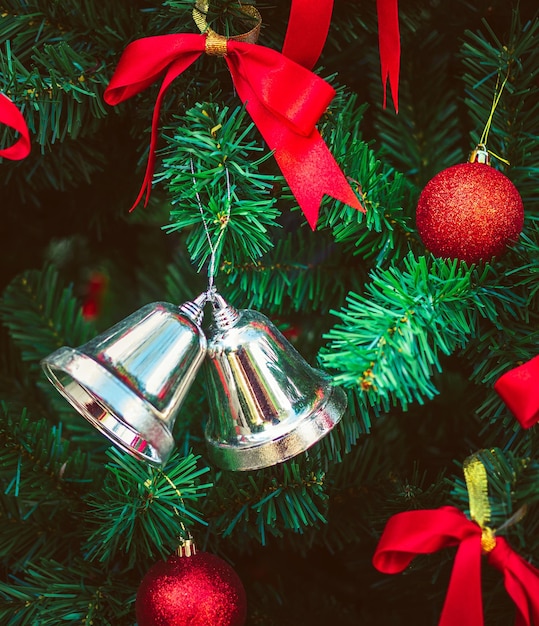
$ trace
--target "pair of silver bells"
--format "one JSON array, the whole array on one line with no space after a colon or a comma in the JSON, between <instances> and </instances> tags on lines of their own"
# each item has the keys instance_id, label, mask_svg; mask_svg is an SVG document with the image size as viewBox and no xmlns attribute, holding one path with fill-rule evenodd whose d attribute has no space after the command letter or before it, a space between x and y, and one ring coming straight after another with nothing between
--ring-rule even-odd
<instances>
[{"instance_id":1,"label":"pair of silver bells","mask_svg":"<svg viewBox=\"0 0 539 626\"><path fill-rule=\"evenodd\" d=\"M253 470L282 462L306 450L331 430L345 411L347 400L343 389L333 386L328 375L309 366L268 318L253 309L235 310L218 294L203 293L196 299L177 306L164 302L148 304L79 348L62 347L43 360L42 365L48 378L65 398L102 433L133 456L155 465L160 465L166 462L174 447L173 426L184 399L201 365L205 364L210 411L205 433L210 458L219 467L229 470ZM209 299L212 303L213 321L206 337L201 327L204 307Z\"/></svg>"}]
</instances>

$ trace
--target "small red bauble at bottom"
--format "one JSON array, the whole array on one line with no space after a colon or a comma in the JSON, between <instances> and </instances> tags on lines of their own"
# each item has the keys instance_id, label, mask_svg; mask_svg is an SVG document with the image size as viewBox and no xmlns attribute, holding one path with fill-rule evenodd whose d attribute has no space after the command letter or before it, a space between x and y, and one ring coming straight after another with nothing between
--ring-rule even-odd
<instances>
[{"instance_id":1,"label":"small red bauble at bottom","mask_svg":"<svg viewBox=\"0 0 539 626\"><path fill-rule=\"evenodd\" d=\"M137 626L243 626L246 619L246 594L238 574L224 561L211 553L199 552L191 557L172 555L165 561L160 561L153 566L144 577L137 593L136 605Z\"/></svg>"},{"instance_id":2,"label":"small red bauble at bottom","mask_svg":"<svg viewBox=\"0 0 539 626\"><path fill-rule=\"evenodd\" d=\"M470 263L488 260L503 253L509 245L516 242L523 227L524 213L522 200L515 186L503 173L484 163L468 162L455 165L440 172L427 183L419 198L416 215L416 223L419 234L426 248L435 256L460 260Z\"/></svg>"}]
</instances>

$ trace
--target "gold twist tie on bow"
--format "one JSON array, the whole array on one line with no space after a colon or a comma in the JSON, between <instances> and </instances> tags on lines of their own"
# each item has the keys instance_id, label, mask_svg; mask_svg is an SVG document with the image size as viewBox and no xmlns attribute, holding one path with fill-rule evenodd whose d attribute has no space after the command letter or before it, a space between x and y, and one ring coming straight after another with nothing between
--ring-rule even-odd
<instances>
[{"instance_id":1,"label":"gold twist tie on bow","mask_svg":"<svg viewBox=\"0 0 539 626\"><path fill-rule=\"evenodd\" d=\"M226 56L227 52L227 42L231 40L249 43L256 43L259 37L262 21L259 11L253 5L240 5L240 12L246 16L244 21L249 24L254 20L255 26L245 33L229 37L219 34L209 27L207 20L207 16L209 8L209 0L197 0L192 13L193 19L201 33L207 35L205 47L205 53L212 56Z\"/></svg>"},{"instance_id":2,"label":"gold twist tie on bow","mask_svg":"<svg viewBox=\"0 0 539 626\"><path fill-rule=\"evenodd\" d=\"M488 526L491 515L491 510L488 495L488 481L486 469L476 453L467 458L464 462L463 469L468 492L469 500L470 518L479 525L482 531L481 540L481 545L483 552L487 554L493 550L496 545L496 533L504 530L521 521L524 517L527 511L527 504L523 505L510 517L500 526L494 530Z\"/></svg>"},{"instance_id":3,"label":"gold twist tie on bow","mask_svg":"<svg viewBox=\"0 0 539 626\"><path fill-rule=\"evenodd\" d=\"M492 551L496 544L495 531L488 526L488 522L490 522L491 510L488 495L488 480L486 470L483 464L476 455L472 455L464 461L463 469L468 492L469 500L470 518L479 525L482 531L481 540L481 546L484 553L488 553Z\"/></svg>"}]
</instances>

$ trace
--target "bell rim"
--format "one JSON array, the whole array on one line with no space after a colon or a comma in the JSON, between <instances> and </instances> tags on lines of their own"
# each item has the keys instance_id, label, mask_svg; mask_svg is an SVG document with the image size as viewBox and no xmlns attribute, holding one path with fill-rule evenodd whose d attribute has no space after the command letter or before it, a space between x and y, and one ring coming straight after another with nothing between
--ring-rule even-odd
<instances>
[{"instance_id":1,"label":"bell rim","mask_svg":"<svg viewBox=\"0 0 539 626\"><path fill-rule=\"evenodd\" d=\"M206 435L207 448L210 460L222 469L234 471L248 471L266 468L286 461L308 450L332 430L340 421L346 410L348 403L347 395L341 387L331 385L326 401L307 417L299 421L287 432L274 439L268 439L257 442L250 442L246 445L219 442Z\"/></svg>"},{"instance_id":2,"label":"bell rim","mask_svg":"<svg viewBox=\"0 0 539 626\"><path fill-rule=\"evenodd\" d=\"M157 410L133 391L123 385L102 365L86 354L74 348L65 346L57 350L41 361L41 365L47 377L61 395L90 423L113 443L134 457L156 466L161 466L167 461L174 447L175 442L170 431ZM92 415L86 407L67 391L56 373L61 372L71 378L72 382L99 405L104 410L117 426L121 427L135 437L139 437L149 448L152 454L144 453L128 443L106 423ZM130 406L129 421L113 407L113 400L116 405L120 399ZM74 364L77 361L84 364L85 370ZM140 423L148 425L141 429Z\"/></svg>"}]
</instances>

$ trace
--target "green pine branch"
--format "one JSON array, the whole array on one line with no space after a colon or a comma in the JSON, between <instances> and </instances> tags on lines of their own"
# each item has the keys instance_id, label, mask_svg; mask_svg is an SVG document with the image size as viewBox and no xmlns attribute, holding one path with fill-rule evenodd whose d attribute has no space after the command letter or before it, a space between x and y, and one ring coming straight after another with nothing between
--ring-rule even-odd
<instances>
[{"instance_id":1,"label":"green pine branch","mask_svg":"<svg viewBox=\"0 0 539 626\"><path fill-rule=\"evenodd\" d=\"M35 624L46 626L55 626L68 623L77 624L101 624L105 626L127 626L133 623L131 614L133 610L134 600L132 588L133 582L124 572L104 572L99 568L93 566L79 557L67 566L65 562L49 559L36 560L27 565L25 579L16 578L8 581L0 581L0 620L7 626L17 626Z\"/></svg>"},{"instance_id":2,"label":"green pine branch","mask_svg":"<svg viewBox=\"0 0 539 626\"><path fill-rule=\"evenodd\" d=\"M2 558L10 561L14 570L22 568L28 560L38 555L69 554L72 539L77 536L77 526L81 512L81 496L85 494L91 485L99 487L98 474L88 455L78 449L73 449L63 435L61 426L53 426L46 419L32 420L26 411L16 412L2 403L0 407L0 479L2 486L2 516L4 531L1 536L0 551Z\"/></svg>"},{"instance_id":3,"label":"green pine branch","mask_svg":"<svg viewBox=\"0 0 539 626\"><path fill-rule=\"evenodd\" d=\"M228 472L217 473L214 482L214 492L205 509L205 514L213 534L234 539L237 545L245 544L247 540L254 540L264 545L269 536L280 537L287 531L301 534L310 528L317 527L326 522L327 500L324 471L316 468L314 463L304 459L302 463L295 459L275 467L250 473L246 476Z\"/></svg>"},{"instance_id":4,"label":"green pine branch","mask_svg":"<svg viewBox=\"0 0 539 626\"><path fill-rule=\"evenodd\" d=\"M4 291L0 303L0 317L16 350L13 358L20 359L20 365L26 373L26 385L33 386L34 394L29 395L26 406L32 401L36 409L49 415L53 422L62 421L71 436L77 439L78 443L88 445L96 452L103 451L103 440L96 430L90 427L61 395L47 379L40 365L41 360L63 346L78 347L86 342L96 334L94 325L83 318L80 300L73 294L73 285L63 286L59 272L53 265L48 265L42 271L29 270L14 278Z\"/></svg>"},{"instance_id":5,"label":"green pine branch","mask_svg":"<svg viewBox=\"0 0 539 626\"><path fill-rule=\"evenodd\" d=\"M108 453L111 459L105 467L106 476L101 490L91 493L87 498L88 512L87 524L89 531L84 550L87 559L99 561L105 565L110 566L121 557L131 569L135 563L166 556L175 550L182 539L186 539L191 527L205 523L194 506L212 484L199 482L200 476L209 470L205 467L197 468L198 458L192 454L180 458L176 452L164 468L156 468L141 462L111 447Z\"/></svg>"},{"instance_id":6,"label":"green pine branch","mask_svg":"<svg viewBox=\"0 0 539 626\"><path fill-rule=\"evenodd\" d=\"M20 349L22 357L34 373L39 372L41 360L60 347L67 345L75 347L88 341L95 332L94 326L83 318L79 301L74 297L72 287L65 287L60 284L58 271L52 266L48 266L43 271L29 270L15 278L5 290L0 303L0 313L3 323L7 328L12 339Z\"/></svg>"},{"instance_id":7,"label":"green pine branch","mask_svg":"<svg viewBox=\"0 0 539 626\"><path fill-rule=\"evenodd\" d=\"M503 40L492 29L487 22L483 20L483 30L476 32L467 31L461 52L462 62L466 70L463 77L467 95L466 102L473 124L472 140L478 143L489 119L490 127L486 144L493 154L509 162L495 160L496 166L502 169L516 185L524 199L527 217L537 216L539 192L537 181L539 153L537 128L539 124L539 54L536 43L539 26L539 17L523 25L518 11L514 9L509 30ZM494 101L499 94L500 98L490 119Z\"/></svg>"},{"instance_id":8,"label":"green pine branch","mask_svg":"<svg viewBox=\"0 0 539 626\"><path fill-rule=\"evenodd\" d=\"M405 178L390 166L382 162L370 145L362 139L361 126L366 106L359 106L357 95L351 94L341 87L337 87L337 96L331 105L328 114L321 120L320 131L325 141L355 190L367 214L360 212L325 197L322 207L318 229L330 228L337 244L341 244L344 252L376 265L385 264L407 253L412 229L407 209L412 188Z\"/></svg>"},{"instance_id":9,"label":"green pine branch","mask_svg":"<svg viewBox=\"0 0 539 626\"><path fill-rule=\"evenodd\" d=\"M412 401L422 403L436 395L437 391L433 383L433 374L442 370L440 355L448 355L457 349L465 347L470 338L476 335L479 318L485 317L493 324L497 324L498 313L495 297L512 312L515 307L509 295L488 285L482 291L481 286L488 276L488 265L481 274L458 263L422 257L416 258L410 254L404 259L403 270L393 266L387 270L372 271L372 282L367 284L365 296L352 293L348 296L348 307L334 313L342 320L325 336L330 342L319 356L323 364L335 372L335 382L356 389L358 394L364 394L372 405L387 409L399 403L405 410Z\"/></svg>"},{"instance_id":10,"label":"green pine branch","mask_svg":"<svg viewBox=\"0 0 539 626\"><path fill-rule=\"evenodd\" d=\"M55 412L66 417L73 414L72 410L46 379L40 367L41 360L64 345L75 347L88 341L95 332L93 325L82 318L80 302L73 295L72 287L64 287L60 284L58 271L51 265L41 271L29 270L18 276L6 287L0 301L0 316L13 342L20 353L22 362L28 370L31 380L35 381Z\"/></svg>"},{"instance_id":11,"label":"green pine branch","mask_svg":"<svg viewBox=\"0 0 539 626\"><path fill-rule=\"evenodd\" d=\"M342 301L346 292L346 285L353 281L359 290L361 284L362 272L358 271L352 278L341 251L326 233L320 231L316 237L308 230L302 228L295 231L284 232L275 242L274 248L259 259L241 264L234 263L225 256L216 279L218 284L223 283L223 291L230 301L246 307L264 311L274 315L303 311L308 302L311 310L318 311L322 316L332 306Z\"/></svg>"},{"instance_id":12,"label":"green pine branch","mask_svg":"<svg viewBox=\"0 0 539 626\"><path fill-rule=\"evenodd\" d=\"M168 233L189 229L186 242L193 264L201 268L212 253L207 237L216 251L216 266L223 254L234 264L255 260L273 246L270 231L278 226L276 219L279 214L271 190L275 182L274 177L261 173L260 166L270 155L256 145L253 135L254 124L246 122L246 111L240 107L232 111L212 104L199 104L186 112L173 137L169 138L163 161L163 170L156 180L166 182L173 207L170 224L164 227Z\"/></svg>"}]
</instances>

